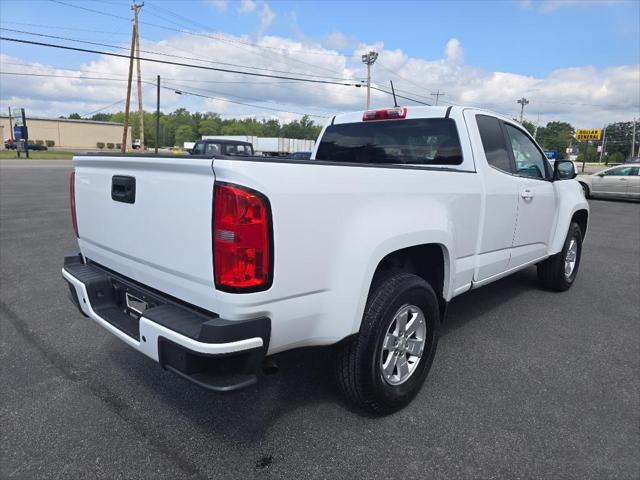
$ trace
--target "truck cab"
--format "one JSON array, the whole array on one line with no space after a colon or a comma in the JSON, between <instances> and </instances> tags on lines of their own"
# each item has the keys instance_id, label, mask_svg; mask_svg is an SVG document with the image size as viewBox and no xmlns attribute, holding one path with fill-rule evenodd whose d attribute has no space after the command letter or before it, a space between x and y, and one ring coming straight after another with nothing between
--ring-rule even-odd
<instances>
[{"instance_id":1,"label":"truck cab","mask_svg":"<svg viewBox=\"0 0 640 480\"><path fill-rule=\"evenodd\" d=\"M189 153L192 155L219 156L217 155L228 156L253 156L254 152L252 144L248 142L230 140L209 139L197 141Z\"/></svg>"}]
</instances>

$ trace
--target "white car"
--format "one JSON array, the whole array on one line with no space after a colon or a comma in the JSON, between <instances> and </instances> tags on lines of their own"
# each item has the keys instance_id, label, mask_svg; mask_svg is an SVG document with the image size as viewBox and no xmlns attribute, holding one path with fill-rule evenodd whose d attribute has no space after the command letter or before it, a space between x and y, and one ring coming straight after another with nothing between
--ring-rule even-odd
<instances>
[{"instance_id":1,"label":"white car","mask_svg":"<svg viewBox=\"0 0 640 480\"><path fill-rule=\"evenodd\" d=\"M612 167L590 175L579 176L577 179L582 187L586 198L592 197L617 198L640 199L640 163L630 163Z\"/></svg>"},{"instance_id":2,"label":"white car","mask_svg":"<svg viewBox=\"0 0 640 480\"><path fill-rule=\"evenodd\" d=\"M334 346L336 379L347 398L363 409L384 414L402 407L417 394L429 371L449 300L534 264L545 289L564 291L575 283L590 211L570 162L556 161L553 172L539 146L516 121L487 111L458 107L398 107L337 115L323 128L310 160L265 157L145 155L76 155L70 182L72 219L81 253L65 258L62 274L70 286L72 299L80 311L129 345L185 379L214 391L234 390L255 383L258 372L280 352L308 346Z\"/></svg>"}]
</instances>

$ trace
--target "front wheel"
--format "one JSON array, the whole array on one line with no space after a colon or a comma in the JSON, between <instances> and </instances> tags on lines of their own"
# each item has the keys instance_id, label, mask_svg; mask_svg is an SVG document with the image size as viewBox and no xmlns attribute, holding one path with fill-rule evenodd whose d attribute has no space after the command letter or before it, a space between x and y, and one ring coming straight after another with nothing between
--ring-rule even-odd
<instances>
[{"instance_id":1,"label":"front wheel","mask_svg":"<svg viewBox=\"0 0 640 480\"><path fill-rule=\"evenodd\" d=\"M565 291L569 289L575 281L580 263L582 247L582 232L578 224L573 222L570 226L562 251L537 265L538 278L541 285L545 288L557 291Z\"/></svg>"},{"instance_id":2,"label":"front wheel","mask_svg":"<svg viewBox=\"0 0 640 480\"><path fill-rule=\"evenodd\" d=\"M588 186L584 183L580 182L580 184L583 190L584 196L587 200L590 196L590 190Z\"/></svg>"},{"instance_id":3,"label":"front wheel","mask_svg":"<svg viewBox=\"0 0 640 480\"><path fill-rule=\"evenodd\" d=\"M437 298L431 286L420 277L409 273L401 272L387 275L384 279L376 279L368 299L359 334L338 346L336 353L336 371L338 383L348 400L360 408L376 414L390 413L408 404L419 391L430 369L436 350L439 327L439 308Z\"/></svg>"}]
</instances>

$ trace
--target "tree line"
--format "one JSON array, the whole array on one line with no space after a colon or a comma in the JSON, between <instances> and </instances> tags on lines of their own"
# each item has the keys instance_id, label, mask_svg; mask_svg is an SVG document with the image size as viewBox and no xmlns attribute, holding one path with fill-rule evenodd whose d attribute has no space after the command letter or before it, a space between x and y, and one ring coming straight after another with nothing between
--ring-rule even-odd
<instances>
[{"instance_id":1,"label":"tree line","mask_svg":"<svg viewBox=\"0 0 640 480\"><path fill-rule=\"evenodd\" d=\"M182 146L184 142L192 142L198 140L204 135L246 135L266 137L279 137L315 140L319 134L322 127L316 124L306 115L299 120L283 123L276 119L268 119L259 120L255 118L235 119L222 119L219 114L210 112L190 112L184 107L170 113L160 113L159 140L159 146ZM155 146L155 130L156 120L155 113L144 111L144 130L145 144L150 147ZM98 113L91 116L89 120L102 121L124 122L124 111L111 114L105 113ZM132 129L132 139L140 138L139 118L138 112L131 112L129 116L129 123ZM81 119L80 114L73 113L68 116L69 119Z\"/></svg>"},{"instance_id":2,"label":"tree line","mask_svg":"<svg viewBox=\"0 0 640 480\"><path fill-rule=\"evenodd\" d=\"M560 159L567 157L566 150L571 147L577 147L579 151L578 161L583 161L585 142L576 140L574 127L566 122L550 122L543 126L537 127L531 122L524 120L523 125L542 147L548 150L556 150ZM635 152L631 152L631 147L633 135L633 122L616 122L608 124L605 128L605 151L603 155L603 161L607 163L622 163L625 159L637 155L637 145ZM601 153L596 150L602 142L591 141L586 143L587 147L586 152L588 161L598 161ZM640 122L636 122L636 146L640 138Z\"/></svg>"}]
</instances>

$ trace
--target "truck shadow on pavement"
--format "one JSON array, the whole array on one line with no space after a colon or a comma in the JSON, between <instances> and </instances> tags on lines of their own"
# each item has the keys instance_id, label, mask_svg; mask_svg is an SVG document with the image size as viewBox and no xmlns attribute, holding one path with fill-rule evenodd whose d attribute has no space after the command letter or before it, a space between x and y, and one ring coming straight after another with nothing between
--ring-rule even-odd
<instances>
[{"instance_id":1,"label":"truck shadow on pavement","mask_svg":"<svg viewBox=\"0 0 640 480\"><path fill-rule=\"evenodd\" d=\"M206 436L233 442L241 449L261 442L268 433L271 426L284 415L301 415L295 411L314 404L323 411L329 409L332 416L337 415L331 405L339 405L343 408L338 418L361 415L343 401L334 383L331 365L331 348L309 348L286 352L276 357L281 370L275 375L261 376L257 385L237 392L218 394L209 392L159 368L156 363L125 347L115 338L110 346L109 359L120 369L155 402L163 415L181 417ZM447 319L442 328L441 341L446 342L447 334L460 328L464 328L467 323L481 321L483 315L537 286L535 269L528 269L455 299L450 306ZM170 423L161 423L159 432L156 428L153 435L163 435L168 439L173 437ZM322 404L330 404L326 409Z\"/></svg>"}]
</instances>

